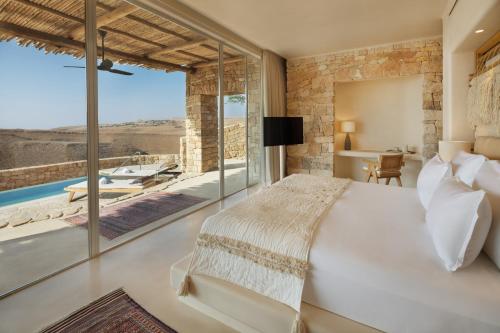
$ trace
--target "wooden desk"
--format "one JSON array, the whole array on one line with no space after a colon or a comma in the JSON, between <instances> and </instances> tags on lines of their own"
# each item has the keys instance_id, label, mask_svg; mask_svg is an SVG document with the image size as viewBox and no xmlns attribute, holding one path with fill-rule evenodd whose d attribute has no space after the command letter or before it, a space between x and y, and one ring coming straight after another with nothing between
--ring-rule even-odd
<instances>
[{"instance_id":1,"label":"wooden desk","mask_svg":"<svg viewBox=\"0 0 500 333\"><path fill-rule=\"evenodd\" d=\"M384 154L398 154L400 153L382 151L372 150L340 150L336 152L335 151L335 155L345 157L361 158L378 159L379 155ZM421 154L416 153L414 154L405 153L404 156L405 160L410 160L421 161L423 160Z\"/></svg>"}]
</instances>

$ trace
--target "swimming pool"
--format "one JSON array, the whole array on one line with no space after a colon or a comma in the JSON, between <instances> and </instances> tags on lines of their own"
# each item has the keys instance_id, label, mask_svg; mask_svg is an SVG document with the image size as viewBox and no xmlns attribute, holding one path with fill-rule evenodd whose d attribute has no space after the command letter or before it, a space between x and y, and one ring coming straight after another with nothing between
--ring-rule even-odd
<instances>
[{"instance_id":1,"label":"swimming pool","mask_svg":"<svg viewBox=\"0 0 500 333\"><path fill-rule=\"evenodd\" d=\"M20 188L12 190L4 191L0 192L0 207L6 206L23 202L47 197L51 196L65 193L64 188L71 185L84 181L88 178L86 177L80 177L67 180Z\"/></svg>"}]
</instances>

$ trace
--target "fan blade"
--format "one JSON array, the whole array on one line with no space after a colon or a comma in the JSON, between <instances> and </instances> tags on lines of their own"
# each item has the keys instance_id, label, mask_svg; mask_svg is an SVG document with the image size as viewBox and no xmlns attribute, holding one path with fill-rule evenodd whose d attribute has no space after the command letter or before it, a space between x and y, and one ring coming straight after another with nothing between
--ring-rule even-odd
<instances>
[{"instance_id":1,"label":"fan blade","mask_svg":"<svg viewBox=\"0 0 500 333\"><path fill-rule=\"evenodd\" d=\"M87 67L81 66L64 66L62 67L69 68L80 68L84 69Z\"/></svg>"},{"instance_id":2,"label":"fan blade","mask_svg":"<svg viewBox=\"0 0 500 333\"><path fill-rule=\"evenodd\" d=\"M112 73L124 75L132 75L134 74L129 72L116 69L109 69L108 71Z\"/></svg>"}]
</instances>

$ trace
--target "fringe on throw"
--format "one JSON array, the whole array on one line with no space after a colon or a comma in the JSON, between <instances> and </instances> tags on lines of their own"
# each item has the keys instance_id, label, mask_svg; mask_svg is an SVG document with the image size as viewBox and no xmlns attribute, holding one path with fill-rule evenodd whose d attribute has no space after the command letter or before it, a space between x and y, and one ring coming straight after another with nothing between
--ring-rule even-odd
<instances>
[{"instance_id":1,"label":"fringe on throw","mask_svg":"<svg viewBox=\"0 0 500 333\"><path fill-rule=\"evenodd\" d=\"M300 312L297 312L296 317L292 326L292 328L291 333L307 333L306 327L302 319L301 318Z\"/></svg>"},{"instance_id":2,"label":"fringe on throw","mask_svg":"<svg viewBox=\"0 0 500 333\"><path fill-rule=\"evenodd\" d=\"M188 296L189 292L190 278L188 274L186 274L178 289L177 294L179 296Z\"/></svg>"}]
</instances>

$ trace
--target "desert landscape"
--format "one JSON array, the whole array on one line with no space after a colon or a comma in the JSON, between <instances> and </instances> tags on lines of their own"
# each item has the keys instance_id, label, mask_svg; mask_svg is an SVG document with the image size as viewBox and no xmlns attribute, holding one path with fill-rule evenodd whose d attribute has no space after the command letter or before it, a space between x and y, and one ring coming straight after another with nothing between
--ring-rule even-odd
<instances>
[{"instance_id":1,"label":"desert landscape","mask_svg":"<svg viewBox=\"0 0 500 333\"><path fill-rule=\"evenodd\" d=\"M76 126L62 127L46 130L6 129L0 129L0 170L59 163L86 159L86 126ZM180 138L185 136L185 119L150 120L99 125L99 150L100 158L106 158L131 155L137 152L152 154L179 154L180 144ZM239 123L244 124L244 118L225 118L225 127Z\"/></svg>"}]
</instances>

